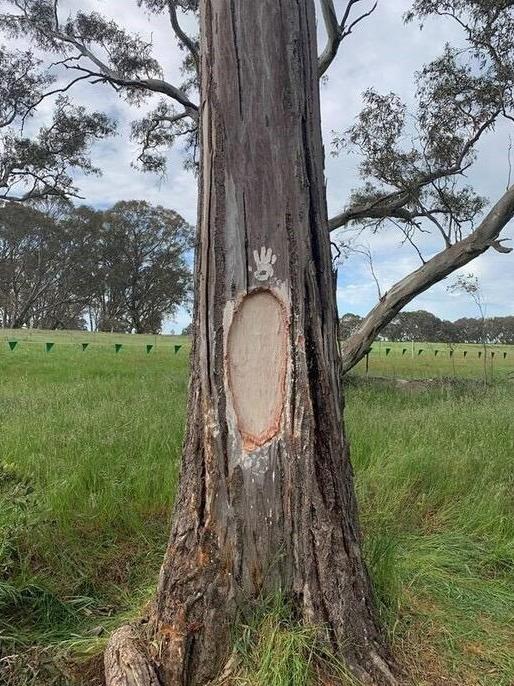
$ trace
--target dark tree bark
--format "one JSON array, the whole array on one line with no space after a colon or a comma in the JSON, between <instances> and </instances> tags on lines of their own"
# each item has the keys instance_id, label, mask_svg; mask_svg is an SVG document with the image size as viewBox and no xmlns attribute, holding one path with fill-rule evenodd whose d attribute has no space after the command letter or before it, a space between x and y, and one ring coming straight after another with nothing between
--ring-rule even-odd
<instances>
[{"instance_id":1,"label":"dark tree bark","mask_svg":"<svg viewBox=\"0 0 514 686\"><path fill-rule=\"evenodd\" d=\"M230 632L240 607L279 588L291 600L299 618L318 626L333 649L364 684L396 684L374 616L371 590L362 557L351 467L342 426L335 293L326 209L319 107L314 7L313 0L202 0L201 5L201 124L202 164L196 280L196 311L187 427L181 478L168 550L161 571L151 631L158 649L153 666L139 639L126 629L114 635L106 657L108 683L116 686L159 682L171 686L205 684L219 676L230 654Z\"/></svg>"}]
</instances>

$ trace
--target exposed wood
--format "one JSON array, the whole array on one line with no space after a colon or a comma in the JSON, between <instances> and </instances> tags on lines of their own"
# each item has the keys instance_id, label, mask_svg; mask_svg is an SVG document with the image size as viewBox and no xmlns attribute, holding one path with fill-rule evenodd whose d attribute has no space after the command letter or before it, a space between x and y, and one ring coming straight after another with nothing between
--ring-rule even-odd
<instances>
[{"instance_id":1,"label":"exposed wood","mask_svg":"<svg viewBox=\"0 0 514 686\"><path fill-rule=\"evenodd\" d=\"M245 296L237 308L229 330L227 349L227 372L229 389L236 418L237 427L243 440L243 448L249 452L268 442L278 433L282 419L284 400L284 385L287 367L287 325L285 308L279 299L269 290L259 289Z\"/></svg>"}]
</instances>

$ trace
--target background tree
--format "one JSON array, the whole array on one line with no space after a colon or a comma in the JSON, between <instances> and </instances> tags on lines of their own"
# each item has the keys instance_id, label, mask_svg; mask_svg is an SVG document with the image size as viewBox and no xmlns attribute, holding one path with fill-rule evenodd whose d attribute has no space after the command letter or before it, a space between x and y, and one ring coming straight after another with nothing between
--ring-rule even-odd
<instances>
[{"instance_id":1,"label":"background tree","mask_svg":"<svg viewBox=\"0 0 514 686\"><path fill-rule=\"evenodd\" d=\"M80 317L70 316L68 307L77 303L73 294L63 287L74 267L76 254L68 242L62 225L36 209L10 204L0 210L0 308L3 326L13 328L34 325L61 317L76 325ZM79 309L84 305L79 302Z\"/></svg>"},{"instance_id":2,"label":"background tree","mask_svg":"<svg viewBox=\"0 0 514 686\"><path fill-rule=\"evenodd\" d=\"M486 385L488 381L487 360L487 350L488 338L486 312L486 307L478 278L472 274L461 275L451 284L447 287L449 292L462 292L468 294L474 303L479 315L479 331L480 341L483 347L483 359L484 381Z\"/></svg>"},{"instance_id":3,"label":"background tree","mask_svg":"<svg viewBox=\"0 0 514 686\"><path fill-rule=\"evenodd\" d=\"M380 337L385 340L401 342L412 342L471 343L469 344L483 343L484 333L488 344L514 344L514 316L487 318L460 318L453 322L440 319L431 313L424 311L405 311L399 313L383 330ZM358 327L362 321L362 317L348 312L340 318L340 337L344 339L349 337ZM453 292L460 292L461 288L451 287Z\"/></svg>"},{"instance_id":4,"label":"background tree","mask_svg":"<svg viewBox=\"0 0 514 686\"><path fill-rule=\"evenodd\" d=\"M401 312L384 328L382 334L385 339L395 341L436 342L455 342L458 338L458 333L455 326L452 322L441 320L431 313L424 311L415 311L413 312Z\"/></svg>"},{"instance_id":5,"label":"background tree","mask_svg":"<svg viewBox=\"0 0 514 686\"><path fill-rule=\"evenodd\" d=\"M353 313L346 313L339 319L339 335L342 340L349 338L351 334L355 332L362 321L362 317Z\"/></svg>"},{"instance_id":6,"label":"background tree","mask_svg":"<svg viewBox=\"0 0 514 686\"><path fill-rule=\"evenodd\" d=\"M177 213L159 206L154 207L143 201L118 202L112 209L104 213L99 246L102 276L101 281L102 291L100 300L102 304L126 330L138 333L157 333L161 331L164 316L173 316L179 305L187 304L190 293L191 279L190 270L185 259L185 252L192 247L192 229ZM112 317L107 317L101 313L99 330L110 330Z\"/></svg>"},{"instance_id":7,"label":"background tree","mask_svg":"<svg viewBox=\"0 0 514 686\"><path fill-rule=\"evenodd\" d=\"M102 212L85 207L75 208L68 204L35 207L11 203L0 209L0 313L2 326L13 328L24 326L43 328L85 328L87 322L92 330L147 333L160 333L165 317L172 317L179 305L188 304L192 276L185 257L191 246L191 227L174 211L137 201L117 203L110 211Z\"/></svg>"},{"instance_id":8,"label":"background tree","mask_svg":"<svg viewBox=\"0 0 514 686\"><path fill-rule=\"evenodd\" d=\"M380 231L393 227L417 250L422 266L391 288L363 321L360 328L343 346L344 365L347 370L362 354L374 337L411 299L491 247L501 252L509 251L497 237L514 214L514 187L510 187L491 209L489 203L465 182L464 174L477 159L477 145L486 132L492 131L499 120L514 121L513 79L514 71L514 55L512 43L506 37L514 31L514 9L511 2L488 3L481 0L439 2L418 0L406 17L406 21L425 20L432 16L443 17L455 22L463 31L464 45L446 46L441 56L417 73L417 112L409 113L405 104L393 93L383 95L371 90L364 93L364 108L355 124L342 135L334 138L334 154L349 147L358 150L362 157L360 172L365 184L354 192L347 208L330 222L330 228L345 227L347 234L365 230ZM429 259L424 257L417 242L422 232L429 230L440 235L444 250Z\"/></svg>"},{"instance_id":9,"label":"background tree","mask_svg":"<svg viewBox=\"0 0 514 686\"><path fill-rule=\"evenodd\" d=\"M500 317L488 318L486 321L486 333L488 342L492 344L505 344L510 345L514 344L514 316L508 316L506 317ZM482 331L481 320L476 318L460 318L454 323L459 333L459 341L467 343L482 343Z\"/></svg>"}]
</instances>

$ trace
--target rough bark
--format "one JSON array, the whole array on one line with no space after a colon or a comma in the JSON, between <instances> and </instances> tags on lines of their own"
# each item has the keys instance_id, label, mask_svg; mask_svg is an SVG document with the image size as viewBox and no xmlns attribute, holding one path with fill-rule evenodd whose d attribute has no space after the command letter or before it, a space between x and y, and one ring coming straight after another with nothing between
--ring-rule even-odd
<instances>
[{"instance_id":1,"label":"rough bark","mask_svg":"<svg viewBox=\"0 0 514 686\"><path fill-rule=\"evenodd\" d=\"M356 365L366 354L377 336L411 300L461 267L467 264L492 247L502 253L511 252L510 248L505 247L498 238L501 232L514 216L514 186L511 186L494 206L476 229L467 237L437 254L418 269L407 276L393 286L363 320L356 332L342 344L342 372L346 373Z\"/></svg>"},{"instance_id":2,"label":"rough bark","mask_svg":"<svg viewBox=\"0 0 514 686\"><path fill-rule=\"evenodd\" d=\"M175 686L206 684L220 674L229 655L231 632L238 612L254 600L279 590L290 599L299 617L316 626L358 679L367 684L395 684L374 615L371 590L362 557L351 467L342 427L336 305L325 198L318 90L314 6L312 0L202 0L201 5L201 182L196 279L195 332L192 352L188 418L181 477L169 545L161 571L153 619L154 659L162 685ZM118 640L114 660L106 662L108 684L119 686L132 683L113 679L125 654ZM153 683L145 676L141 686ZM126 643L133 654L133 639Z\"/></svg>"},{"instance_id":3,"label":"rough bark","mask_svg":"<svg viewBox=\"0 0 514 686\"><path fill-rule=\"evenodd\" d=\"M135 627L127 625L115 632L112 636L105 654L105 665L109 686L162 686L158 673L158 667L150 656L148 648L147 637L142 636Z\"/></svg>"}]
</instances>

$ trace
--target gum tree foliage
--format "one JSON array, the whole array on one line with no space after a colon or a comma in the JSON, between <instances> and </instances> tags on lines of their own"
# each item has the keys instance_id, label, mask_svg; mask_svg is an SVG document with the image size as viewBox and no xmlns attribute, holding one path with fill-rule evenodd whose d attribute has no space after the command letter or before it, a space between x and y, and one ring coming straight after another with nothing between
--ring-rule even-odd
<instances>
[{"instance_id":1,"label":"gum tree foliage","mask_svg":"<svg viewBox=\"0 0 514 686\"><path fill-rule=\"evenodd\" d=\"M431 313L422 310L411 312L401 312L384 328L383 335L387 340L400 341L437 342L450 343L459 341L459 332L456 326L451 322L440 319Z\"/></svg>"},{"instance_id":2,"label":"gum tree foliage","mask_svg":"<svg viewBox=\"0 0 514 686\"><path fill-rule=\"evenodd\" d=\"M342 211L328 222L336 244L344 244L363 231L397 231L417 252L422 266L386 292L343 348L345 371L361 358L376 335L411 299L491 247L503 252L509 251L498 236L514 214L514 189L510 186L502 197L488 200L466 182L465 172L476 162L478 142L502 119L514 122L513 82L514 60L514 3L509 0L416 0L404 20L422 23L435 16L461 27L461 39L457 45L445 45L439 57L416 73L416 112L409 112L397 94L364 90L364 108L352 127L333 138L333 155L351 148L359 153L362 183L347 199L341 198ZM132 135L140 150L136 163L143 169L164 174L167 150L180 140L186 152L186 166L195 167L197 134L198 37L184 31L184 20L198 15L198 0L137 0L142 12L160 15L169 22L170 32L183 52L182 83L171 84L153 53L151 42L96 12L72 11L64 0L2 0L0 26L7 36L29 39L34 47L46 53L69 91L84 82L103 83L128 102L140 107L145 101L157 101L151 112L133 122ZM324 76L336 58L343 41L372 15L378 3L350 0L339 13L333 0L321 0L320 7L328 39L319 59L320 78ZM441 239L441 252L431 257L424 256L417 242L421 232L435 232ZM96 132L105 135L109 126L106 120L94 119L89 122L103 130ZM35 61L29 52L17 60ZM82 156L75 162L89 169ZM45 140L32 143L45 147Z\"/></svg>"},{"instance_id":3,"label":"gum tree foliage","mask_svg":"<svg viewBox=\"0 0 514 686\"><path fill-rule=\"evenodd\" d=\"M77 235L68 231L65 223L35 208L15 203L10 203L0 209L0 320L3 327L18 328L24 325L39 325L51 320L81 329L81 312L83 304L72 286L75 263L80 261L81 246Z\"/></svg>"},{"instance_id":4,"label":"gum tree foliage","mask_svg":"<svg viewBox=\"0 0 514 686\"><path fill-rule=\"evenodd\" d=\"M98 254L97 264L99 277L92 302L92 310L96 310L96 325L101 330L133 331L137 333L159 333L162 328L164 317L174 315L178 306L188 302L191 288L191 273L184 254L192 246L192 229L177 212L158 206L152 206L143 201L122 201L104 213L100 231L96 242Z\"/></svg>"},{"instance_id":5,"label":"gum tree foliage","mask_svg":"<svg viewBox=\"0 0 514 686\"><path fill-rule=\"evenodd\" d=\"M191 248L191 227L174 211L140 201L121 202L104 212L54 201L51 205L10 203L0 209L0 326L12 328L27 326L49 329L60 328L84 328L87 321L92 330L147 333L159 333L165 317L173 315L177 307L188 302L191 285L191 273L184 255Z\"/></svg>"},{"instance_id":6,"label":"gum tree foliage","mask_svg":"<svg viewBox=\"0 0 514 686\"><path fill-rule=\"evenodd\" d=\"M101 139L113 133L116 125L103 113L89 113L82 107L74 106L64 92L66 88L52 89L54 80L30 51L8 50L0 45L0 200L24 201L53 196L66 197L78 194L70 175L74 169L86 174L97 174L101 171L93 166L88 154L89 145L96 139ZM31 116L44 97L51 94L56 98L53 114L48 124L29 136L25 133Z\"/></svg>"},{"instance_id":7,"label":"gum tree foliage","mask_svg":"<svg viewBox=\"0 0 514 686\"><path fill-rule=\"evenodd\" d=\"M485 327L486 339L488 343L493 344L514 345L514 316L509 316L505 317L499 317L487 318L485 321ZM469 343L481 343L483 339L483 329L481 320L477 318L462 318L453 323L459 332L462 342Z\"/></svg>"}]
</instances>

